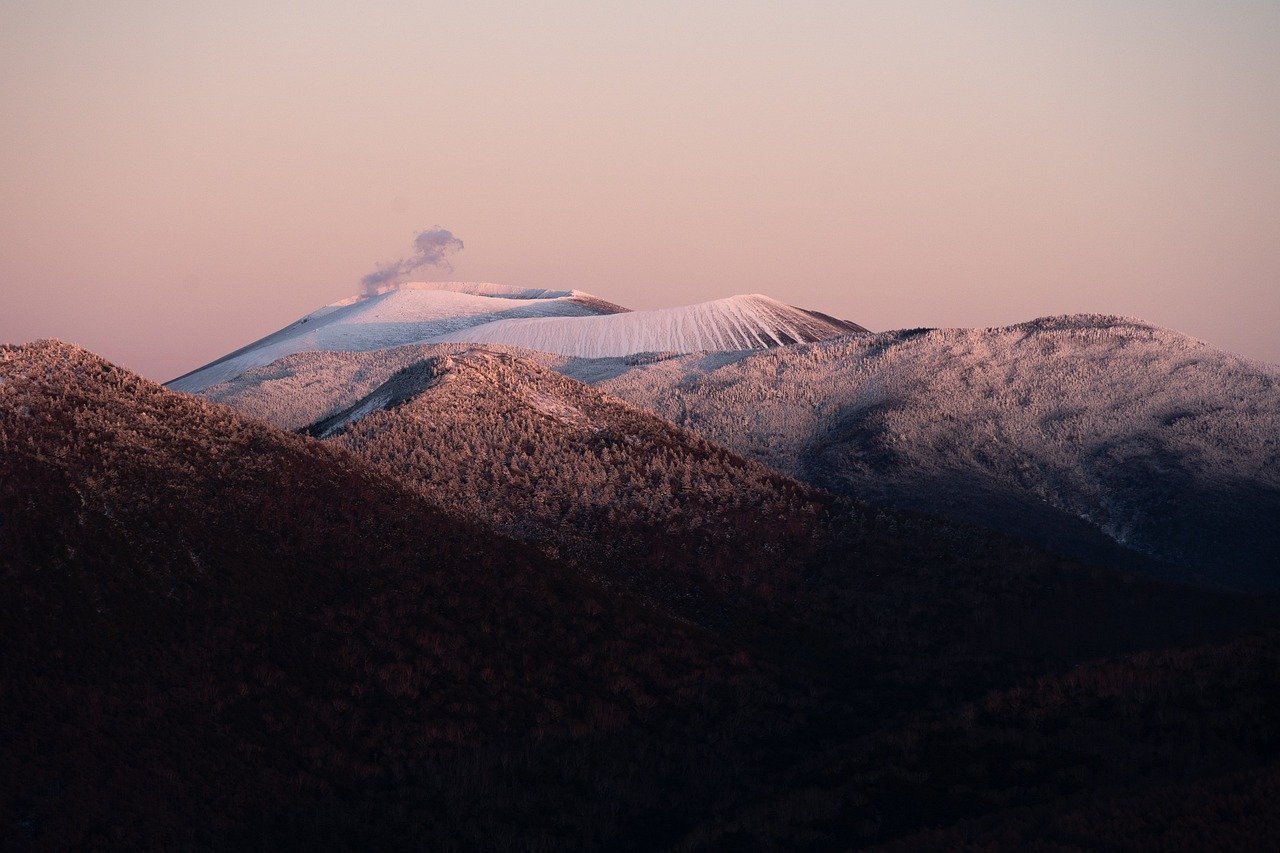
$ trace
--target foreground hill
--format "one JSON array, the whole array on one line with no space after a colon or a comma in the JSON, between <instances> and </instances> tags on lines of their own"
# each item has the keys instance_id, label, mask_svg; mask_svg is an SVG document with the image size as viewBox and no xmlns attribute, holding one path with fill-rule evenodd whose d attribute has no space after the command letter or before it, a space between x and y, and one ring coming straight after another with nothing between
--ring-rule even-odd
<instances>
[{"instance_id":1,"label":"foreground hill","mask_svg":"<svg viewBox=\"0 0 1280 853\"><path fill-rule=\"evenodd\" d=\"M1280 590L1280 585L1280 393L1280 370L1226 354L1185 336L1132 320L1089 315L1046 319L999 329L901 331L728 357L680 357L637 364L618 360L557 362L559 369L597 382L598 387L811 484L885 505L913 508L1002 530L1082 557L1105 555L1102 536L1136 553L1184 568L1191 578L1249 589Z\"/></svg>"},{"instance_id":2,"label":"foreground hill","mask_svg":"<svg viewBox=\"0 0 1280 853\"><path fill-rule=\"evenodd\" d=\"M327 813L333 831L386 832L401 841L438 784L456 785L463 799L490 773L478 748L503 744L507 755L532 760L542 741L609 738L636 725L660 742L663 728L712 715L730 727L742 696L771 693L769 674L710 638L584 584L573 574L498 535L458 520L339 449L247 421L226 409L167 391L65 344L44 343L0 350L0 623L7 645L0 671L2 818L9 841L46 847L220 844L323 837L327 822L296 825ZM569 832L571 818L548 816L541 832ZM392 815L415 790L408 817ZM591 747L572 759L593 766ZM546 773L555 773L555 759L538 759Z\"/></svg>"},{"instance_id":3,"label":"foreground hill","mask_svg":"<svg viewBox=\"0 0 1280 853\"><path fill-rule=\"evenodd\" d=\"M968 718L966 703L1066 674L1088 659L1186 645L1271 617L1258 603L1085 569L967 528L904 514L860 510L775 476L685 432L532 365L482 352L409 370L366 404L316 429L327 441L289 434L148 382L70 346L50 343L0 350L0 625L7 647L0 665L0 821L12 846L651 849L679 844L848 846L897 839L1019 806L1064 819L1094 790L1147 798L1176 773L1190 784L1271 766L1275 742L1264 725L1237 736L1231 727L1274 694L1264 655L1187 659L1212 674L1193 715L1182 700L1151 703L1142 682L1085 680L1061 718L1084 708L1108 760L1087 749L1046 749L1037 713L997 718L985 746L954 761L950 741L916 750L920 727ZM639 534L647 518L661 523L637 545L751 524L737 567L669 554L646 562L616 532ZM618 471L608 524L581 513L562 529L552 524L564 490L605 459ZM549 559L479 523L503 523L502 500L521 501L509 517L532 525L531 541L563 546L569 562ZM575 537L596 538L629 569L652 579L633 588L573 552ZM706 612L734 615L692 627L661 595L694 577ZM843 774L848 747L880 742L889 759ZM527 489L503 491L471 484L446 505L451 487L490 474L522 480ZM363 459L337 445L391 452L412 435L404 465ZM1017 757L1010 786L992 778L996 746ZM1139 730L1117 693L1152 711L1161 726ZM1242 840L1266 825L1247 816L1226 829ZM772 560L773 553L803 529L810 546ZM763 803L789 803L787 814L757 819ZM718 477L742 481L743 495L710 487ZM914 807L889 814L896 784ZM446 459L416 458L419 440ZM1189 762L1186 739L1207 733ZM1093 838L1120 841L1101 821ZM931 790L956 792L953 799L917 796Z\"/></svg>"}]
</instances>

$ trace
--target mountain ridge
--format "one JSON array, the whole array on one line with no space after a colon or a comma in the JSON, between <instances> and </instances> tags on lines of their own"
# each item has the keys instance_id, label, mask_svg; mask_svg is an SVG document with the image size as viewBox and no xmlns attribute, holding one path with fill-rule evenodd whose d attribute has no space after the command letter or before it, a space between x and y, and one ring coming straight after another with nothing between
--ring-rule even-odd
<instances>
[{"instance_id":1,"label":"mountain ridge","mask_svg":"<svg viewBox=\"0 0 1280 853\"><path fill-rule=\"evenodd\" d=\"M499 344L581 358L622 356L650 352L744 351L805 343L845 335L868 334L866 329L856 324L784 304L762 294L743 294L686 306L653 309L587 318L509 318L466 330L441 335L437 341Z\"/></svg>"}]
</instances>

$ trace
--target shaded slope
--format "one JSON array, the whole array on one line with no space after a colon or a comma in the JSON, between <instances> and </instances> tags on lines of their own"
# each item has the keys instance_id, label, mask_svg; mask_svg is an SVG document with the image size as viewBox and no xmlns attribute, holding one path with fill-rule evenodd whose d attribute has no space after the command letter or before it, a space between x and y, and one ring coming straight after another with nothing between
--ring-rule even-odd
<instances>
[{"instance_id":1,"label":"shaded slope","mask_svg":"<svg viewBox=\"0 0 1280 853\"><path fill-rule=\"evenodd\" d=\"M1217 644L1135 655L1087 664L1065 674L1046 676L1011 690L995 691L944 713L922 713L904 724L841 745L788 780L787 792L718 819L686 837L681 849L725 849L749 839L768 838L777 848L858 848L872 845L904 850L1266 849L1278 825L1273 801L1280 784L1280 697L1274 676L1280 663L1280 636L1273 631Z\"/></svg>"}]
</instances>

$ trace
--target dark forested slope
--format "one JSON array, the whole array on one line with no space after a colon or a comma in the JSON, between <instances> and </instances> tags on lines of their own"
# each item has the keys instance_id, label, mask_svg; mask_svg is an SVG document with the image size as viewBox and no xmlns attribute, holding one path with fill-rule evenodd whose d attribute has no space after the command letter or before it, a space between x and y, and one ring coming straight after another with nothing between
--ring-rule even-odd
<instances>
[{"instance_id":1,"label":"dark forested slope","mask_svg":"<svg viewBox=\"0 0 1280 853\"><path fill-rule=\"evenodd\" d=\"M1264 643L1227 654L1201 648L1212 636L1269 619L1264 604L1088 569L956 524L857 507L797 484L593 390L517 361L482 354L410 368L362 413L320 427L357 451L275 429L140 379L70 345L0 348L0 687L0 822L11 846L643 848L696 845L841 847L911 838L922 832L1024 832L1023 812L1067 826L1089 819L1092 843L1114 843L1136 815L1204 783L1222 803L1274 765L1272 653ZM1266 826L1242 817L1220 831L1247 840Z\"/></svg>"},{"instance_id":2,"label":"dark forested slope","mask_svg":"<svg viewBox=\"0 0 1280 853\"><path fill-rule=\"evenodd\" d=\"M461 774L453 807L466 812L484 771L456 765L458 749L505 744L513 757L547 740L607 738L632 726L649 732L712 717L729 727L741 695L769 694L768 674L704 634L630 606L493 532L463 523L337 448L283 433L140 379L72 346L44 343L0 350L0 623L6 643L0 686L4 827L12 838L41 845L213 843L245 831L289 834L291 821L325 815L343 831L454 835L462 825L439 829L422 812L444 773ZM553 838L568 818L550 814L541 828ZM583 764L559 796L585 788ZM396 791L414 791L420 800L405 807ZM557 773L554 749L542 770Z\"/></svg>"}]
</instances>

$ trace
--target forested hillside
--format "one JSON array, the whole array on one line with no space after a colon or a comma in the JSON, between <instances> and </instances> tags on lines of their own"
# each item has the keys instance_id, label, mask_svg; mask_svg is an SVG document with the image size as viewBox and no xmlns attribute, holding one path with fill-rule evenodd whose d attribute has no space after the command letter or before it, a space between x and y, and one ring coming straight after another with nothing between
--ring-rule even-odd
<instances>
[{"instance_id":1,"label":"forested hillside","mask_svg":"<svg viewBox=\"0 0 1280 853\"><path fill-rule=\"evenodd\" d=\"M393 475L422 488L436 502L564 558L611 585L641 593L665 606L700 607L706 603L703 591L760 601L794 596L804 576L801 568L825 544L832 510L841 511L832 496L803 486L683 430L527 360L489 351L429 358L403 370L360 401L309 428L313 434L334 440Z\"/></svg>"},{"instance_id":2,"label":"forested hillside","mask_svg":"<svg viewBox=\"0 0 1280 853\"><path fill-rule=\"evenodd\" d=\"M71 346L44 343L0 350L0 621L6 641L1 683L3 822L11 842L39 847L240 844L267 839L369 841L494 836L505 828L467 824L468 799L498 769L485 766L494 749L575 781L559 783L568 804L599 759L580 753L560 771L552 744L565 739L652 738L657 765L670 760L670 725L733 726L743 697L775 695L772 674L711 637L632 606L485 528L460 521L336 447L282 433L140 379ZM581 841L614 826L605 814L588 828L549 814L538 831ZM462 815L443 828L423 812L447 783Z\"/></svg>"},{"instance_id":3,"label":"forested hillside","mask_svg":"<svg viewBox=\"0 0 1280 853\"><path fill-rule=\"evenodd\" d=\"M47 342L0 350L0 626L7 648L0 665L0 821L10 847L589 849L847 847L890 842L950 846L966 838L1032 840L1042 824L1061 842L1105 847L1129 840L1247 844L1269 833L1270 813L1249 807L1274 789L1276 748L1273 634L1274 612L1271 601L1170 586L1099 567L1086 568L969 526L859 506L797 483L590 388L505 354L475 352L416 363L307 438L148 382L75 347Z\"/></svg>"}]
</instances>

